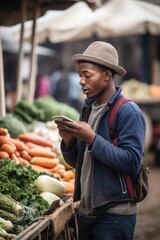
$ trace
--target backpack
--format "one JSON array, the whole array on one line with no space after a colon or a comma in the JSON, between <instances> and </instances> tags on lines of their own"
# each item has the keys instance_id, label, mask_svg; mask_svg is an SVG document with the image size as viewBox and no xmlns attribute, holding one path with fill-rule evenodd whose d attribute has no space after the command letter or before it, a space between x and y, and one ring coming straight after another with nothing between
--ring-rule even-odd
<instances>
[{"instance_id":1,"label":"backpack","mask_svg":"<svg viewBox=\"0 0 160 240\"><path fill-rule=\"evenodd\" d=\"M127 187L129 193L132 200L132 202L136 203L140 202L147 196L149 189L148 176L149 172L149 168L142 163L139 171L137 175L135 185L133 186L131 179L129 175L124 175L124 177ZM115 146L118 146L118 138L117 138L113 128L114 126L114 122L116 114L121 105L130 101L131 101L131 99L124 97L120 97L114 105L111 111L109 118L109 123L108 121L109 126L110 136Z\"/></svg>"}]
</instances>

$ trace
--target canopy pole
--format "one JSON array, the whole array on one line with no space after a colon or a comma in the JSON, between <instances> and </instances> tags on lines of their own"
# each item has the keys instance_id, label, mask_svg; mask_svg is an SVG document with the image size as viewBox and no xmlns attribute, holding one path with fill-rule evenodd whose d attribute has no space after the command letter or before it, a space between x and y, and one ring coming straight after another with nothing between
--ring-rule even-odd
<instances>
[{"instance_id":1,"label":"canopy pole","mask_svg":"<svg viewBox=\"0 0 160 240\"><path fill-rule=\"evenodd\" d=\"M36 19L38 18L39 12L39 0L37 0L35 4L34 15L33 23L32 28L32 37L31 41L32 45L31 52L30 69L29 81L28 96L28 102L32 104L34 100L35 92L36 82L37 64L37 60L36 47L37 43L36 38Z\"/></svg>"},{"instance_id":2,"label":"canopy pole","mask_svg":"<svg viewBox=\"0 0 160 240\"><path fill-rule=\"evenodd\" d=\"M4 75L3 60L3 54L2 49L1 36L0 39L0 116L3 117L6 115L6 109L5 94L5 90L4 79Z\"/></svg>"},{"instance_id":3,"label":"canopy pole","mask_svg":"<svg viewBox=\"0 0 160 240\"><path fill-rule=\"evenodd\" d=\"M22 20L20 36L19 45L18 63L17 76L17 82L16 99L16 103L18 103L22 98L23 83L22 72L22 66L24 54L23 45L24 47L24 39L23 41L24 35L24 22L25 22L27 18L26 13L27 2L28 1L24 0L22 2Z\"/></svg>"}]
</instances>

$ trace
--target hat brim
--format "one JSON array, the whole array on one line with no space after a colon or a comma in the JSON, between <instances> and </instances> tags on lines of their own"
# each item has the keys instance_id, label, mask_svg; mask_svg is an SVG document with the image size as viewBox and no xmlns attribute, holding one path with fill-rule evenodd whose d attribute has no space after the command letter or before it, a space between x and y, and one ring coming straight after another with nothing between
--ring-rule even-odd
<instances>
[{"instance_id":1,"label":"hat brim","mask_svg":"<svg viewBox=\"0 0 160 240\"><path fill-rule=\"evenodd\" d=\"M77 55L73 55L71 59L78 64L80 60L91 62L104 66L108 67L114 70L118 75L123 76L126 74L126 70L120 66L117 66L108 62L104 62L104 61L98 58L95 58L91 56L80 54L75 54Z\"/></svg>"}]
</instances>

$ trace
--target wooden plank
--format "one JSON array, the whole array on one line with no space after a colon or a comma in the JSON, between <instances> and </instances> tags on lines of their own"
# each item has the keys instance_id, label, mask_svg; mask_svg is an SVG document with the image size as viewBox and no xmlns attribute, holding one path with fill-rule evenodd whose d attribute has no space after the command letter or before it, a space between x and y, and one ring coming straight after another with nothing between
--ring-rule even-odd
<instances>
[{"instance_id":1,"label":"wooden plank","mask_svg":"<svg viewBox=\"0 0 160 240\"><path fill-rule=\"evenodd\" d=\"M51 235L52 234L54 238L58 237L65 229L71 220L73 220L77 213L79 202L72 202L72 198L68 196L68 197L64 205L55 210L52 214L43 216L43 217L29 226L24 230L12 239L15 240L33 240L35 239L48 240L48 235L50 234Z\"/></svg>"},{"instance_id":2,"label":"wooden plank","mask_svg":"<svg viewBox=\"0 0 160 240\"><path fill-rule=\"evenodd\" d=\"M5 88L4 75L3 60L3 54L2 49L1 36L0 38L0 116L3 117L6 115L6 110L5 95Z\"/></svg>"},{"instance_id":3,"label":"wooden plank","mask_svg":"<svg viewBox=\"0 0 160 240\"><path fill-rule=\"evenodd\" d=\"M75 213L72 203L65 203L63 206L58 209L52 214L47 217L49 218L51 222L51 226L54 237L56 237L60 235L61 233L65 228L65 227L70 220L74 215Z\"/></svg>"},{"instance_id":4,"label":"wooden plank","mask_svg":"<svg viewBox=\"0 0 160 240\"><path fill-rule=\"evenodd\" d=\"M34 223L29 226L23 231L13 238L13 240L32 240L39 236L45 229L46 233L46 235L49 230L50 226L50 220L47 218L43 218L45 219L40 219L39 221ZM44 239L47 240L47 239L48 238Z\"/></svg>"}]
</instances>

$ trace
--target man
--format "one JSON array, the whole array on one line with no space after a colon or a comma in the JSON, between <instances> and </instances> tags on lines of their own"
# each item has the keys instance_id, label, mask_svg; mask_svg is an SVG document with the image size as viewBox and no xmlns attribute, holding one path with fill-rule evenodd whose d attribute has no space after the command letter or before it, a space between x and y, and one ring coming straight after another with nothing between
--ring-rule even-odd
<instances>
[{"instance_id":1,"label":"man","mask_svg":"<svg viewBox=\"0 0 160 240\"><path fill-rule=\"evenodd\" d=\"M126 174L130 176L134 185L136 176L141 164L141 160L144 153L144 143L146 127L145 119L143 114L137 105L133 102L128 102L122 105L118 111L115 120L114 129L117 135L119 144L118 147L113 144L109 133L108 118L111 110L116 102L121 96L121 86L115 86L113 79L115 74L123 76L126 72L122 67L118 65L118 54L115 48L110 44L98 41L93 43L85 50L83 54L76 54L71 58L76 62L80 79L80 84L83 92L87 97L83 106L80 121L78 122L72 122L64 121L63 123L57 122L62 141L61 147L63 155L66 161L76 169L76 179L75 186L74 201L80 200L79 211L79 240L129 240L133 239L134 231L136 222L137 208L136 204L131 202L131 198L126 185L124 178Z\"/></svg>"}]
</instances>

